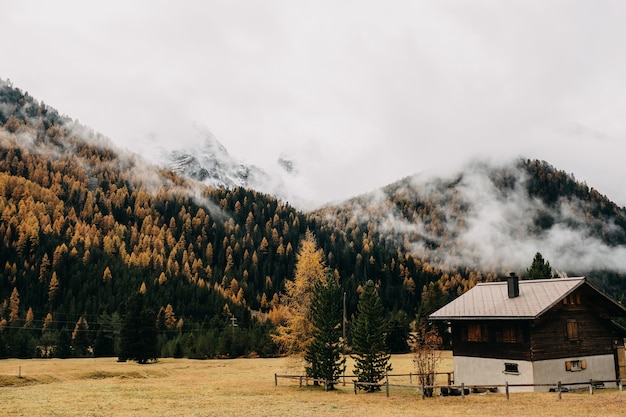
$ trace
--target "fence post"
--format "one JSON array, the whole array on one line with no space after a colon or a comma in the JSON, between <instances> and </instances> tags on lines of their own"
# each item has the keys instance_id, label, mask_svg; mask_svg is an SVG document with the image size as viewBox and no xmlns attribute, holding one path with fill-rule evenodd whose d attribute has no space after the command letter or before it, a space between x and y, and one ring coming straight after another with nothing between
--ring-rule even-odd
<instances>
[{"instance_id":1,"label":"fence post","mask_svg":"<svg viewBox=\"0 0 626 417\"><path fill-rule=\"evenodd\" d=\"M447 374L448 384L448 386L452 385L451 380L451 374L449 371Z\"/></svg>"},{"instance_id":2,"label":"fence post","mask_svg":"<svg viewBox=\"0 0 626 417\"><path fill-rule=\"evenodd\" d=\"M590 395L593 395L593 381L594 380L590 379L589 384L589 391Z\"/></svg>"},{"instance_id":3,"label":"fence post","mask_svg":"<svg viewBox=\"0 0 626 417\"><path fill-rule=\"evenodd\" d=\"M300 376L299 377L299 387L302 387L302 378L304 377Z\"/></svg>"},{"instance_id":4,"label":"fence post","mask_svg":"<svg viewBox=\"0 0 626 417\"><path fill-rule=\"evenodd\" d=\"M561 381L558 381L557 386L558 400L561 400L562 398L562 392L561 385Z\"/></svg>"},{"instance_id":5,"label":"fence post","mask_svg":"<svg viewBox=\"0 0 626 417\"><path fill-rule=\"evenodd\" d=\"M357 392L357 381L355 380L353 380L354 386L354 393L356 396Z\"/></svg>"},{"instance_id":6,"label":"fence post","mask_svg":"<svg viewBox=\"0 0 626 417\"><path fill-rule=\"evenodd\" d=\"M21 367L22 366L19 366L18 373L18 378L22 378Z\"/></svg>"},{"instance_id":7,"label":"fence post","mask_svg":"<svg viewBox=\"0 0 626 417\"><path fill-rule=\"evenodd\" d=\"M465 386L463 382L461 385L461 396L464 400L465 396Z\"/></svg>"},{"instance_id":8,"label":"fence post","mask_svg":"<svg viewBox=\"0 0 626 417\"><path fill-rule=\"evenodd\" d=\"M622 379L619 379L618 381L619 391L622 392L623 386L623 384Z\"/></svg>"},{"instance_id":9,"label":"fence post","mask_svg":"<svg viewBox=\"0 0 626 417\"><path fill-rule=\"evenodd\" d=\"M421 384L420 382L420 387L422 400L426 399L425 398L425 387L422 382Z\"/></svg>"},{"instance_id":10,"label":"fence post","mask_svg":"<svg viewBox=\"0 0 626 417\"><path fill-rule=\"evenodd\" d=\"M410 380L410 384L412 384L412 374L410 371L409 376Z\"/></svg>"},{"instance_id":11,"label":"fence post","mask_svg":"<svg viewBox=\"0 0 626 417\"><path fill-rule=\"evenodd\" d=\"M324 381L325 388L325 392L329 391L328 390L328 381L326 378Z\"/></svg>"},{"instance_id":12,"label":"fence post","mask_svg":"<svg viewBox=\"0 0 626 417\"><path fill-rule=\"evenodd\" d=\"M389 397L389 384L388 371L386 371L386 383L385 381L386 389L386 396Z\"/></svg>"},{"instance_id":13,"label":"fence post","mask_svg":"<svg viewBox=\"0 0 626 417\"><path fill-rule=\"evenodd\" d=\"M508 381L505 381L505 389L506 399L509 400L510 398L509 389L509 385Z\"/></svg>"},{"instance_id":14,"label":"fence post","mask_svg":"<svg viewBox=\"0 0 626 417\"><path fill-rule=\"evenodd\" d=\"M275 386L277 386L277 384L278 378L276 372L274 376L275 382Z\"/></svg>"}]
</instances>

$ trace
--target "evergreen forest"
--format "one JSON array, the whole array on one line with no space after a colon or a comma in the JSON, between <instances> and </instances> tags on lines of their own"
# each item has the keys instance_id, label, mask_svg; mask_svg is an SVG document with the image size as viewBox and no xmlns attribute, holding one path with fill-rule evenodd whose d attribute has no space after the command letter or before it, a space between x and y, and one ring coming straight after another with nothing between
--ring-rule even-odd
<instances>
[{"instance_id":1,"label":"evergreen forest","mask_svg":"<svg viewBox=\"0 0 626 417\"><path fill-rule=\"evenodd\" d=\"M410 323L429 314L479 281L496 280L504 272L496 267L445 266L437 255L438 250L454 251L453 241L469 207L454 196L456 180L440 183L429 197L413 195L405 180L385 187L382 205L372 205L370 196L358 197L344 204L304 213L271 196L246 188L213 188L154 165L133 154L115 147L107 138L69 118L6 81L0 82L0 358L21 357L117 356L125 352L124 328L137 328L127 320L134 314L154 324L155 350L146 357L229 358L243 356L273 356L281 353L275 339L276 329L285 323L283 300L287 282L294 279L298 254L303 239L310 231L322 253L325 268L337 279L344 295L348 332L355 320L359 298L367 281L375 283L386 316L390 350L406 351ZM626 212L596 191L542 161L520 160L517 168L528 173L527 193L548 205L575 198L587 202L577 220L590 226L597 238L613 246L626 245ZM626 292L622 274L609 270L584 271L613 296L619 297ZM387 212L399 213L405 221L424 224L422 232L390 230L383 223ZM563 220L548 212L534 217L532 233L538 233ZM504 171L492 173L493 181L504 194L515 187L515 178ZM414 242L430 252L416 252Z\"/></svg>"},{"instance_id":2,"label":"evergreen forest","mask_svg":"<svg viewBox=\"0 0 626 417\"><path fill-rule=\"evenodd\" d=\"M286 280L292 279L300 240L310 229L324 254L327 267L340 277L349 317L356 311L359 287L368 279L375 279L388 312L403 311L412 318L420 305L421 289L442 275L401 249L386 245L383 237L357 226L340 230L312 215L302 213L272 197L247 189L214 189L148 164L137 156L116 149L110 141L4 81L0 89L0 357L99 356L118 355L120 347L120 335L128 299L136 292L143 294L146 306L153 310L157 326L159 355L200 358L275 355L279 351L269 335L280 321L280 301Z\"/></svg>"}]
</instances>

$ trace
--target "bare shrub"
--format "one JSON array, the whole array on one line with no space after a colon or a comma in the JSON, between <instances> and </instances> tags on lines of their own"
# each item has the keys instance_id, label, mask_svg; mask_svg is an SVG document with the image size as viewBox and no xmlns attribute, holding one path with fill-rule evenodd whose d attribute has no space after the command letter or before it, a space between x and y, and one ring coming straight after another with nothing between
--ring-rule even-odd
<instances>
[{"instance_id":1,"label":"bare shrub","mask_svg":"<svg viewBox=\"0 0 626 417\"><path fill-rule=\"evenodd\" d=\"M421 386L425 387L434 385L435 381L435 374L437 365L442 359L442 353L440 349L442 345L442 339L436 327L422 323L418 324L411 343L411 347L414 357L413 361L418 375L419 381ZM433 394L433 388L424 388L426 396L431 397Z\"/></svg>"}]
</instances>

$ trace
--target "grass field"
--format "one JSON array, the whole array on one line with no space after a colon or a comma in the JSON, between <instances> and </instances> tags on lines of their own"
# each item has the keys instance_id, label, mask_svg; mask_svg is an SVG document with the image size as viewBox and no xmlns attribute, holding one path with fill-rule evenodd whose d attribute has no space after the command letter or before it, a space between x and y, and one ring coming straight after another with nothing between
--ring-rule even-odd
<instances>
[{"instance_id":1,"label":"grass field","mask_svg":"<svg viewBox=\"0 0 626 417\"><path fill-rule=\"evenodd\" d=\"M555 393L515 393L507 400L503 394L471 395L464 397L443 397L422 399L415 388L391 387L389 399L383 392L354 395L351 382L330 392L311 386L300 387L295 380L279 379L278 386L274 386L274 374L299 374L301 370L296 360L288 358L194 361L185 359L163 359L153 364L119 363L113 358L94 359L38 360L0 360L0 416L239 416L362 416L514 416L626 416L626 392L608 389L594 392L565 393L559 402ZM392 356L393 374L414 372L411 355ZM451 370L451 359L447 356L440 369ZM392 383L409 384L409 377L398 377Z\"/></svg>"}]
</instances>

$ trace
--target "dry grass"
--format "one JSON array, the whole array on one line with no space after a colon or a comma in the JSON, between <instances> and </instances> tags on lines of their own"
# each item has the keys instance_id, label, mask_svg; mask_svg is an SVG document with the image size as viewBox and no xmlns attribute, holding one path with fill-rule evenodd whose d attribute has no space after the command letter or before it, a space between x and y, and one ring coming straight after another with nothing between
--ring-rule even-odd
<instances>
[{"instance_id":1,"label":"dry grass","mask_svg":"<svg viewBox=\"0 0 626 417\"><path fill-rule=\"evenodd\" d=\"M391 387L391 396L387 398L384 392L354 395L352 385L339 385L335 391L325 393L322 388L299 387L297 381L279 379L278 387L274 385L274 373L283 374L300 373L297 362L288 358L219 360L203 361L164 359L155 364L118 363L115 359L32 360L0 360L0 416L253 416L394 416L414 415L439 417L452 415L477 416L555 416L624 415L626 408L626 392L621 393L616 390L598 390L593 396L586 393L566 393L559 402L555 393L512 394L509 401L501 394L471 395L463 399L455 397L421 399L415 388ZM398 355L391 358L395 373L408 373L413 371L411 355ZM449 355L441 367L446 370L452 368ZM392 383L408 383L408 377L394 379ZM18 377L20 366L22 377Z\"/></svg>"}]
</instances>

